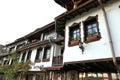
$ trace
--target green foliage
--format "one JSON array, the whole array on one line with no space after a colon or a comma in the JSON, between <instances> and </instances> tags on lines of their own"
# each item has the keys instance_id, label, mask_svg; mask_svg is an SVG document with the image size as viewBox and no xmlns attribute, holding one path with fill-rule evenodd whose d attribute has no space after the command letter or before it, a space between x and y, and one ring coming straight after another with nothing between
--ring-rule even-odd
<instances>
[{"instance_id":1,"label":"green foliage","mask_svg":"<svg viewBox=\"0 0 120 80\"><path fill-rule=\"evenodd\" d=\"M30 67L29 64L31 63L30 60L29 60L25 62L18 63L18 60L17 59L19 55L16 54L18 53L11 53L11 55L9 55L7 59L10 61L12 58L13 63L10 65L6 65L0 66L0 72L4 73L5 77L9 80L13 80L11 79L14 78L15 75L19 72L21 72L22 77L24 75L25 75Z\"/></svg>"}]
</instances>

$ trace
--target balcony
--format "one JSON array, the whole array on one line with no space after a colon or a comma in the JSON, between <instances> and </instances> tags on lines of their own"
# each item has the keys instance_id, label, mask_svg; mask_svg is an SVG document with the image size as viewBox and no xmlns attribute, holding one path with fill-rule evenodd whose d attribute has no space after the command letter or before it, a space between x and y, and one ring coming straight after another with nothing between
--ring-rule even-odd
<instances>
[{"instance_id":1,"label":"balcony","mask_svg":"<svg viewBox=\"0 0 120 80\"><path fill-rule=\"evenodd\" d=\"M22 51L33 48L47 44L51 43L48 41L50 40L46 40L42 41L35 41L28 43L21 47L17 49L18 52ZM63 41L64 39L65 38L61 37L54 40L56 41L53 42L58 43L59 41Z\"/></svg>"},{"instance_id":2,"label":"balcony","mask_svg":"<svg viewBox=\"0 0 120 80\"><path fill-rule=\"evenodd\" d=\"M41 43L41 41L37 41L29 43L28 43L20 48L17 49L18 52L21 51L25 50L39 46L45 44L49 43L49 41L47 39L46 41L42 41Z\"/></svg>"},{"instance_id":3,"label":"balcony","mask_svg":"<svg viewBox=\"0 0 120 80\"><path fill-rule=\"evenodd\" d=\"M53 59L53 66L55 66L62 65L63 61L63 56L54 56Z\"/></svg>"}]
</instances>

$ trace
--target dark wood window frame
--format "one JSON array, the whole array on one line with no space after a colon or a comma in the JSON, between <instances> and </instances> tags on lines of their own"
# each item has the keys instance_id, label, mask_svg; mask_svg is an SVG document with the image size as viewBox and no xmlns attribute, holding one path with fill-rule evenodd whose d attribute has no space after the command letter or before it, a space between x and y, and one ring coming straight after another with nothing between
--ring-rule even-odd
<instances>
[{"instance_id":1,"label":"dark wood window frame","mask_svg":"<svg viewBox=\"0 0 120 80\"><path fill-rule=\"evenodd\" d=\"M27 60L30 60L31 58L32 50L29 50L27 56Z\"/></svg>"},{"instance_id":2,"label":"dark wood window frame","mask_svg":"<svg viewBox=\"0 0 120 80\"><path fill-rule=\"evenodd\" d=\"M48 46L44 48L43 60L42 61L44 62L48 62L50 60L51 50L51 46ZM48 55L48 50L50 50L50 51ZM49 56L49 57L46 56L50 55Z\"/></svg>"},{"instance_id":3,"label":"dark wood window frame","mask_svg":"<svg viewBox=\"0 0 120 80\"><path fill-rule=\"evenodd\" d=\"M4 65L9 65L9 60L4 60L3 66Z\"/></svg>"},{"instance_id":4,"label":"dark wood window frame","mask_svg":"<svg viewBox=\"0 0 120 80\"><path fill-rule=\"evenodd\" d=\"M42 53L42 48L38 48L37 51L35 59L35 62L41 62L42 55L41 51Z\"/></svg>"},{"instance_id":5,"label":"dark wood window frame","mask_svg":"<svg viewBox=\"0 0 120 80\"><path fill-rule=\"evenodd\" d=\"M81 33L80 24L81 23L73 23L69 28L69 37L68 46L70 47L75 46L79 44L80 41L81 43L81 36L80 31Z\"/></svg>"},{"instance_id":6,"label":"dark wood window frame","mask_svg":"<svg viewBox=\"0 0 120 80\"><path fill-rule=\"evenodd\" d=\"M98 15L94 16L89 16L84 22L83 20L84 32L84 42L87 43L95 41L100 40L101 36L99 30L98 16Z\"/></svg>"},{"instance_id":7,"label":"dark wood window frame","mask_svg":"<svg viewBox=\"0 0 120 80\"><path fill-rule=\"evenodd\" d=\"M23 61L24 63L26 56L26 52L22 53L22 56L21 61Z\"/></svg>"}]
</instances>

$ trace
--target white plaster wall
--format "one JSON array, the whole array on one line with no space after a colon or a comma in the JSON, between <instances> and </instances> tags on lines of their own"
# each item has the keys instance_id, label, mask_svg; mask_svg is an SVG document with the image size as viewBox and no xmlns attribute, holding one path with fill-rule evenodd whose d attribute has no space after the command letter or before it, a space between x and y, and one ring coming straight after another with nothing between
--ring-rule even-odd
<instances>
[{"instance_id":1,"label":"white plaster wall","mask_svg":"<svg viewBox=\"0 0 120 80\"><path fill-rule=\"evenodd\" d=\"M105 20L103 16L103 12L102 12L101 8L95 8L97 9L93 9L88 12L83 14L83 15L75 17L75 18L70 20L66 22L65 35L65 46L64 57L63 62L79 61L88 60L100 59L105 58L110 58L112 57L111 52L110 45L110 41L109 41L106 27ZM102 38L100 40L88 43L89 44L84 43L83 45L85 48L84 53L83 51L83 55L81 51L81 50L78 45L76 46L70 47L68 46L69 36L69 28L73 23L77 23L81 22L81 34L82 40L84 36L83 33L83 26L82 21L86 20L89 16L94 16L98 15L99 28L100 30L101 36ZM116 51L117 53L120 52L119 46L120 46L120 44L118 45L117 46L119 39L120 41L120 37L116 36L116 34L119 35L120 33L119 29L117 28L120 27L119 21L117 20L120 20L119 16L116 21L116 17L112 18L111 15L113 16L117 15L115 14L116 12L116 7L118 7L120 1L119 1L115 3L114 4L110 6L106 6L106 11L109 11L109 7L111 7L112 8L110 12L109 13L111 24L109 25L111 25L112 35L115 37L112 37L114 42L114 46L116 46L115 49L119 51ZM115 27L112 27L115 23L116 23ZM118 16L120 13L117 13ZM117 38L117 43L116 41ZM113 20L114 22L112 22ZM119 9L120 11L120 8ZM115 21L114 20L115 18ZM120 57L120 54L119 55Z\"/></svg>"},{"instance_id":2,"label":"white plaster wall","mask_svg":"<svg viewBox=\"0 0 120 80\"><path fill-rule=\"evenodd\" d=\"M48 67L52 66L52 62L53 56L54 52L53 54L54 48L54 46L51 46L51 51L50 60L47 62L41 62L37 63L33 62L35 61L36 54L37 52L37 48L36 48L32 50L31 61L35 64L32 65L32 69L29 70L31 71L40 71L40 69L39 68L35 68L36 66L39 67L43 65L43 67ZM43 54L42 52L42 56L43 58Z\"/></svg>"},{"instance_id":3,"label":"white plaster wall","mask_svg":"<svg viewBox=\"0 0 120 80\"><path fill-rule=\"evenodd\" d=\"M107 16L109 24L111 34L114 47L115 54L117 57L120 56L120 7L119 9L120 4L120 0L117 1L119 2L112 4L114 5L110 5L110 4L107 6L112 6L114 7L109 7L107 10Z\"/></svg>"}]
</instances>

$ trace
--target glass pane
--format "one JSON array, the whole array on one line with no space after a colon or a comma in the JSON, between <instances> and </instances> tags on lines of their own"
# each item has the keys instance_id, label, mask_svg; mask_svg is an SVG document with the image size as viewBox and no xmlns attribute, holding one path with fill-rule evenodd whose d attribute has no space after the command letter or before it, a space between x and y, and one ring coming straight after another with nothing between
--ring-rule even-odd
<instances>
[{"instance_id":1,"label":"glass pane","mask_svg":"<svg viewBox=\"0 0 120 80\"><path fill-rule=\"evenodd\" d=\"M94 27L93 30L93 32L98 32L97 29L97 27Z\"/></svg>"},{"instance_id":2,"label":"glass pane","mask_svg":"<svg viewBox=\"0 0 120 80\"><path fill-rule=\"evenodd\" d=\"M48 49L46 55L47 60L49 57L50 59L50 55L51 51L52 50Z\"/></svg>"},{"instance_id":3,"label":"glass pane","mask_svg":"<svg viewBox=\"0 0 120 80\"><path fill-rule=\"evenodd\" d=\"M78 28L76 32L79 33L80 31Z\"/></svg>"},{"instance_id":4,"label":"glass pane","mask_svg":"<svg viewBox=\"0 0 120 80\"><path fill-rule=\"evenodd\" d=\"M97 24L95 23L92 24L93 27L97 27Z\"/></svg>"},{"instance_id":5,"label":"glass pane","mask_svg":"<svg viewBox=\"0 0 120 80\"><path fill-rule=\"evenodd\" d=\"M79 39L80 38L80 34L78 32L77 34L77 39Z\"/></svg>"},{"instance_id":6,"label":"glass pane","mask_svg":"<svg viewBox=\"0 0 120 80\"><path fill-rule=\"evenodd\" d=\"M111 73L111 75L113 80L117 80L117 74L115 73Z\"/></svg>"},{"instance_id":7,"label":"glass pane","mask_svg":"<svg viewBox=\"0 0 120 80\"><path fill-rule=\"evenodd\" d=\"M74 30L73 32L75 35L76 31L76 30Z\"/></svg>"},{"instance_id":8,"label":"glass pane","mask_svg":"<svg viewBox=\"0 0 120 80\"><path fill-rule=\"evenodd\" d=\"M93 27L90 25L87 26L88 30L89 29Z\"/></svg>"},{"instance_id":9,"label":"glass pane","mask_svg":"<svg viewBox=\"0 0 120 80\"><path fill-rule=\"evenodd\" d=\"M73 37L75 40L77 36L76 35L75 33Z\"/></svg>"},{"instance_id":10,"label":"glass pane","mask_svg":"<svg viewBox=\"0 0 120 80\"><path fill-rule=\"evenodd\" d=\"M92 29L89 29L88 31L88 35L92 35L93 31L92 33Z\"/></svg>"}]
</instances>

